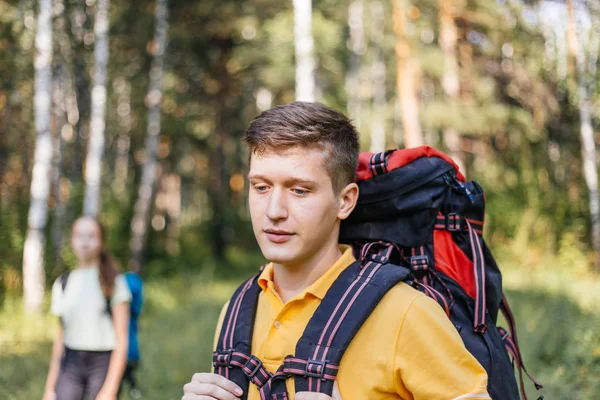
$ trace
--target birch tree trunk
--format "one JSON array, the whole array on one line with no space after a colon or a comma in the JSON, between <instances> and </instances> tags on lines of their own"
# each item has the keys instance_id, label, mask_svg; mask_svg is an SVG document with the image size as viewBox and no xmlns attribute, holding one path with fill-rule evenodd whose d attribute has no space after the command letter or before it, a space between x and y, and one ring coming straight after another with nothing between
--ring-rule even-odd
<instances>
[{"instance_id":1,"label":"birch tree trunk","mask_svg":"<svg viewBox=\"0 0 600 400\"><path fill-rule=\"evenodd\" d=\"M419 105L417 89L417 82L419 71L418 61L413 58L411 46L406 36L407 15L407 11L409 7L408 0L393 0L393 9L394 29L396 36L396 42L395 47L397 75L398 95L400 98L402 113L402 121L405 147L408 148L419 146L424 143L420 124L419 113Z\"/></svg>"},{"instance_id":2,"label":"birch tree trunk","mask_svg":"<svg viewBox=\"0 0 600 400\"><path fill-rule=\"evenodd\" d=\"M162 80L164 72L164 60L167 43L168 18L168 7L167 0L157 0L155 10L154 56L150 72L150 85L146 100L148 111L148 129L145 147L146 155L146 160L143 167L141 180L131 226L132 232L130 246L132 257L130 268L134 271L140 271L143 259L143 252L148 230L148 224L152 203L153 195L156 187L158 138L160 133L161 125Z\"/></svg>"},{"instance_id":3,"label":"birch tree trunk","mask_svg":"<svg viewBox=\"0 0 600 400\"><path fill-rule=\"evenodd\" d=\"M385 20L383 4L378 0L374 0L371 5L371 22L372 40L374 48L373 63L371 67L373 94L373 102L371 124L371 137L370 152L380 152L386 150L386 143L385 120L387 101L386 96L386 68L381 47L384 40L384 32Z\"/></svg>"},{"instance_id":4,"label":"birch tree trunk","mask_svg":"<svg viewBox=\"0 0 600 400\"><path fill-rule=\"evenodd\" d=\"M51 64L52 58L52 0L40 0L35 41L36 55L34 63L35 73L35 82L34 113L36 132L36 141L30 195L31 197L28 218L28 228L24 245L23 266L24 304L27 312L40 312L43 299L45 282L44 267L45 225L46 227L48 209L47 204L50 191L50 174L52 158L52 136L50 130L52 78Z\"/></svg>"},{"instance_id":5,"label":"birch tree trunk","mask_svg":"<svg viewBox=\"0 0 600 400\"><path fill-rule=\"evenodd\" d=\"M312 0L293 0L294 14L294 21L295 25L294 29L295 45L296 75L296 100L303 101L315 101L315 85L313 49L312 22Z\"/></svg>"},{"instance_id":6,"label":"birch tree trunk","mask_svg":"<svg viewBox=\"0 0 600 400\"><path fill-rule=\"evenodd\" d=\"M106 86L108 57L109 0L97 0L96 18L94 25L95 44L94 51L94 72L91 107L90 135L85 165L85 181L86 185L83 209L85 215L95 216L99 214L102 170L105 140L105 124L107 90Z\"/></svg>"},{"instance_id":7,"label":"birch tree trunk","mask_svg":"<svg viewBox=\"0 0 600 400\"><path fill-rule=\"evenodd\" d=\"M346 78L347 108L348 115L359 131L361 127L362 99L361 101L360 86L361 60L365 52L366 47L365 43L364 22L364 4L363 0L355 0L349 5L348 16L349 40L348 44L349 52L349 69Z\"/></svg>"},{"instance_id":8,"label":"birch tree trunk","mask_svg":"<svg viewBox=\"0 0 600 400\"><path fill-rule=\"evenodd\" d=\"M457 51L458 34L455 22L456 6L453 0L440 0L439 22L440 30L439 43L444 56L444 74L442 80L442 85L446 98L449 103L454 103L458 100L460 89L460 84L458 72ZM466 174L466 171L461 150L461 138L459 132L453 127L449 126L444 129L443 138L445 146L449 154L458 165L462 172Z\"/></svg>"},{"instance_id":9,"label":"birch tree trunk","mask_svg":"<svg viewBox=\"0 0 600 400\"><path fill-rule=\"evenodd\" d=\"M600 271L600 208L598 192L598 174L596 165L596 149L592 124L592 119L591 106L588 91L588 86L586 62L586 56L583 44L583 39L581 34L578 35L575 14L573 7L572 0L566 0L568 15L568 28L569 42L571 49L571 53L575 55L576 65L577 91L578 92L582 159L584 176L588 191L589 197L589 206L591 219L592 241L594 252L594 262L596 270Z\"/></svg>"}]
</instances>

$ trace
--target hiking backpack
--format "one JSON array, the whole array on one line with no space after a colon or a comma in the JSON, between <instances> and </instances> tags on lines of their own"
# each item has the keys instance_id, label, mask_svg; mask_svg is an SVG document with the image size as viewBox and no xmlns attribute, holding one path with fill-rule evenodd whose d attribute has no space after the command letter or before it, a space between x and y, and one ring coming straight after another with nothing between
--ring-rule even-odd
<instances>
[{"instance_id":1,"label":"hiking backpack","mask_svg":"<svg viewBox=\"0 0 600 400\"><path fill-rule=\"evenodd\" d=\"M351 244L357 260L342 273L329 290L307 325L296 347L296 354L285 358L283 364L275 374L268 373L258 358L251 354L252 333L260 288L257 283L258 275L245 282L234 294L227 311L213 360L214 371L232 380L244 390L245 400L249 381L257 386L262 399L287 399L285 378L294 376L296 391L321 392L330 395L343 353L358 330L387 291L399 282L406 282L436 300L442 307L462 338L466 347L482 365L488 374L488 392L493 400L519 400L519 391L509 353L519 372L522 400L527 399L524 389L523 371L531 378L537 389L542 388L526 371L521 358L513 315L503 294L501 274L482 237L485 202L484 190L475 182L466 182L455 163L446 155L430 147L424 146L412 149L360 154L357 175L359 198L355 211L341 224L340 243ZM499 310L504 314L509 326L509 332L496 326Z\"/></svg>"}]
</instances>

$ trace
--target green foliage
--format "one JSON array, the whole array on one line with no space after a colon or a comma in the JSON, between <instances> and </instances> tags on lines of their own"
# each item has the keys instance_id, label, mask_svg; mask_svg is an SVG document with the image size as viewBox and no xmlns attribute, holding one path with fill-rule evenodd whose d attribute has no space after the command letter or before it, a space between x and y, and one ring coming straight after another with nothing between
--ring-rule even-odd
<instances>
[{"instance_id":1,"label":"green foliage","mask_svg":"<svg viewBox=\"0 0 600 400\"><path fill-rule=\"evenodd\" d=\"M600 388L600 338L597 334L597 327L600 322L600 318L597 313L582 311L575 302L563 294L550 294L533 290L508 291L509 302L517 307L513 310L518 321L519 339L526 365L529 370L544 386L543 394L549 398L595 399ZM535 390L528 390L529 395L535 398Z\"/></svg>"},{"instance_id":2,"label":"green foliage","mask_svg":"<svg viewBox=\"0 0 600 400\"><path fill-rule=\"evenodd\" d=\"M137 375L144 398L151 400L179 399L182 395L182 388L195 372L206 371L210 368L214 330L220 310L235 288L235 284L224 282L212 283L198 275L182 275L166 280L149 281L145 287L146 304L140 321L140 341L142 360ZM0 392L6 400L16 400L40 398L43 392L51 348L51 343L58 321L47 313L44 317L24 315L19 299L10 299L0 313L0 361L4 367L0 371Z\"/></svg>"},{"instance_id":3,"label":"green foliage","mask_svg":"<svg viewBox=\"0 0 600 400\"><path fill-rule=\"evenodd\" d=\"M596 306L600 289L597 282L590 282L587 277L567 279L559 273L561 267L550 265L550 271L534 272L541 270L539 265L528 268L509 268L505 270L505 285L510 303L517 318L520 343L528 370L546 386L542 392L547 398L592 400L600 388L600 339L597 333L600 317ZM182 387L194 373L209 370L215 325L222 306L228 299L239 282L212 280L204 274L184 273L166 279L153 279L146 282L145 291L146 303L140 322L140 341L142 360L138 375L144 398L151 400L179 399L182 394ZM0 391L9 400L40 398L43 391L56 319L47 314L33 317L23 314L19 300L13 298L6 302L0 314L0 363L4 366L0 371ZM536 399L532 385L528 384L528 395Z\"/></svg>"},{"instance_id":4,"label":"green foliage","mask_svg":"<svg viewBox=\"0 0 600 400\"><path fill-rule=\"evenodd\" d=\"M474 0L456 2L457 56L460 95L450 100L441 86L447 67L440 45L440 0L411 1L405 36L421 69L418 79L421 121L429 144L443 147L438 140L446 128L455 128L462 136L467 177L477 179L488 194L486 235L492 248L529 260L542 260L546 254L558 254L559 263L577 276L589 269L590 228L589 209L581 165L577 99L569 59L558 60L557 42L549 41L539 22L543 17L535 2ZM165 223L149 224L143 276L151 279L192 272L224 278L247 276L263 262L252 233L246 206L246 187L240 186L247 169L247 155L241 142L244 129L262 108L294 100L294 72L293 2L212 0L200 2L186 0L169 3L169 40L166 57L159 156L161 178L172 174L180 179L176 212L152 203L152 216ZM109 80L101 218L107 227L108 247L125 269L129 268L131 223L145 154L146 100L153 49L154 5L152 1L111 3ZM6 296L20 293L23 245L26 232L35 131L33 124L33 67L36 6L33 0L0 3L0 131L0 305ZM337 0L314 0L313 9L314 56L320 100L343 112L353 95L361 101L360 124L362 148L368 150L373 116L373 64L380 53L386 67L385 91L387 103L383 110L388 148L396 147L402 136L397 97L392 2L384 0L383 40L374 36L374 0L364 0L363 20L365 48L358 67L362 78L358 93L348 93L345 84L350 71L348 3ZM65 149L63 161L66 213L59 222L54 214L57 194L51 194L46 252L47 283L75 263L67 244L71 222L81 214L84 188L82 164L88 135L93 45L94 2L65 1L67 44L73 58L67 61L80 107L63 136ZM115 169L121 134L131 141L126 153L128 172L122 188L114 183L121 178ZM597 129L600 80L590 76L590 96ZM51 234L60 222L64 240L59 250ZM597 25L600 10L591 6L589 17ZM118 93L125 85L132 90L127 102Z\"/></svg>"}]
</instances>

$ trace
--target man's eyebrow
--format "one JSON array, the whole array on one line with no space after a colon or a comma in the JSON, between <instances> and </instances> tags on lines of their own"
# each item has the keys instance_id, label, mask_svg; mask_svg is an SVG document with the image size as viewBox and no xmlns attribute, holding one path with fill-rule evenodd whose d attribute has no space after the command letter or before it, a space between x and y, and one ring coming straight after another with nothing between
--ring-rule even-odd
<instances>
[{"instance_id":1,"label":"man's eyebrow","mask_svg":"<svg viewBox=\"0 0 600 400\"><path fill-rule=\"evenodd\" d=\"M285 180L286 185L287 184L293 184L300 183L304 184L317 185L317 182L313 180L305 178L299 177L291 177ZM249 174L247 179L254 180L262 180L270 183L270 179L263 175L257 174Z\"/></svg>"},{"instance_id":2,"label":"man's eyebrow","mask_svg":"<svg viewBox=\"0 0 600 400\"><path fill-rule=\"evenodd\" d=\"M248 174L248 179L255 179L260 180L269 181L269 179L263 175L257 174Z\"/></svg>"}]
</instances>

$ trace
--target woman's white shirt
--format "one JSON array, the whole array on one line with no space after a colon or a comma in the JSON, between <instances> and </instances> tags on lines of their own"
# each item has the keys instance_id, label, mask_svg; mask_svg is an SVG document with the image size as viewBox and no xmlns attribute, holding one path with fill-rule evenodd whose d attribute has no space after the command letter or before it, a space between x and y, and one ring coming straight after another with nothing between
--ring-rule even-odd
<instances>
[{"instance_id":1,"label":"woman's white shirt","mask_svg":"<svg viewBox=\"0 0 600 400\"><path fill-rule=\"evenodd\" d=\"M72 350L98 351L108 351L114 349L116 342L114 329L111 316L106 309L106 299L101 289L99 277L99 267L86 267L76 269L70 272L64 293L60 279L55 280L52 291L51 313L62 318L64 333L64 345ZM114 292L110 302L111 308L121 303L131 301L131 294L123 275L116 276Z\"/></svg>"}]
</instances>

